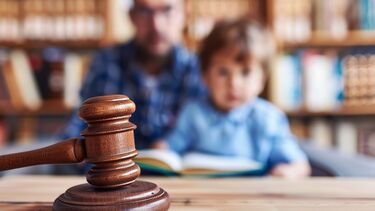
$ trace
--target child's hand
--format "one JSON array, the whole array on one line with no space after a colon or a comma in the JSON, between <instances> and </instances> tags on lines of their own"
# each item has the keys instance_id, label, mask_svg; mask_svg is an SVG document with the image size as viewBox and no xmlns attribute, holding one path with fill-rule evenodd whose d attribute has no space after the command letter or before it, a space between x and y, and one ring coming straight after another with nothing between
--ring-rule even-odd
<instances>
[{"instance_id":1,"label":"child's hand","mask_svg":"<svg viewBox=\"0 0 375 211\"><path fill-rule=\"evenodd\" d=\"M305 162L299 162L301 163L285 164L280 164L276 166L271 170L271 174L272 176L288 178L299 178L309 176L311 169L310 171L310 166Z\"/></svg>"},{"instance_id":2,"label":"child's hand","mask_svg":"<svg viewBox=\"0 0 375 211\"><path fill-rule=\"evenodd\" d=\"M152 149L157 149L164 150L168 149L168 147L165 141L164 140L160 140L158 141L157 141L152 145L151 146Z\"/></svg>"}]
</instances>

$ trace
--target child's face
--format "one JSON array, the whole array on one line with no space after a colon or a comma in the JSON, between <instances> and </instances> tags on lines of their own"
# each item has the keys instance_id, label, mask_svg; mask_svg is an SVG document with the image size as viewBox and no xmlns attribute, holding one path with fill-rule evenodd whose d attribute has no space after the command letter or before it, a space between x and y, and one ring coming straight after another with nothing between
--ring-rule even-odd
<instances>
[{"instance_id":1,"label":"child's face","mask_svg":"<svg viewBox=\"0 0 375 211\"><path fill-rule=\"evenodd\" d=\"M236 61L235 55L231 55L228 51L219 51L213 57L209 69L204 73L203 77L211 97L212 102L216 108L223 112L227 112L240 106L252 100L259 95L263 88L264 82L264 78L263 71L259 62L254 59L252 59L248 66Z\"/></svg>"}]
</instances>

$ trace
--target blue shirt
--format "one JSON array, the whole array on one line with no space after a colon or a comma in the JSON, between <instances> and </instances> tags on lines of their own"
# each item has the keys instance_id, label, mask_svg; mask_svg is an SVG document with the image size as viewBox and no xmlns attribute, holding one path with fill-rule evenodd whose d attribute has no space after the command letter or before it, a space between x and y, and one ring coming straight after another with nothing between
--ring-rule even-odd
<instances>
[{"instance_id":1,"label":"blue shirt","mask_svg":"<svg viewBox=\"0 0 375 211\"><path fill-rule=\"evenodd\" d=\"M171 60L166 68L157 76L152 77L147 75L142 68L135 63L135 54L137 47L134 41L129 43L105 49L99 52L94 58L92 62L81 91L81 97L82 101L90 97L97 96L115 94L126 94L136 105L136 110L130 120L138 126L135 132L135 141L137 149L147 148L156 140L162 138L173 126L175 122L175 118L181 107L187 102L197 98L204 93L201 83L197 59L194 55L190 54L187 50L179 46L173 48L171 54ZM66 138L77 137L86 126L78 117L76 111L65 130L62 138Z\"/></svg>"},{"instance_id":2,"label":"blue shirt","mask_svg":"<svg viewBox=\"0 0 375 211\"><path fill-rule=\"evenodd\" d=\"M279 110L267 101L257 98L257 99L239 108L233 110L226 114L216 111L207 100L195 102L188 105L183 109L178 119L176 128L167 136L166 141L170 149L181 154L190 151L205 153L224 156L232 156L246 158L259 162L265 166L265 169L269 169L280 163L289 163L297 161L305 161L306 157L302 151L298 147L296 140L290 131L288 121L285 115Z\"/></svg>"}]
</instances>

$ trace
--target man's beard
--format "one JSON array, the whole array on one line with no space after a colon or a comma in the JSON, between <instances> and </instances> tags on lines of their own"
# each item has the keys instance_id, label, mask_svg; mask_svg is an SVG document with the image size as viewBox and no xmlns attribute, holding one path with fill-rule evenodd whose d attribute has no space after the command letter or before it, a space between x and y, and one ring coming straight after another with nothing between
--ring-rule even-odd
<instances>
[{"instance_id":1,"label":"man's beard","mask_svg":"<svg viewBox=\"0 0 375 211\"><path fill-rule=\"evenodd\" d=\"M168 60L170 58L172 47L169 49L164 53L160 54L151 52L143 45L139 43L137 44L136 53L136 58L139 62L143 63L144 61L145 63L152 62L160 62ZM154 38L149 38L152 39ZM146 43L148 43L147 41Z\"/></svg>"}]
</instances>

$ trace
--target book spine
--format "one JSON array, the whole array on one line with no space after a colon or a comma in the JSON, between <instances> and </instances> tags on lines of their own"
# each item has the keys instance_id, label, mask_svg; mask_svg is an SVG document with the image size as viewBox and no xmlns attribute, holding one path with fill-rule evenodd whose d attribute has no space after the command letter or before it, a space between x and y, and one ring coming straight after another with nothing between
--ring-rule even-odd
<instances>
[{"instance_id":1,"label":"book spine","mask_svg":"<svg viewBox=\"0 0 375 211\"><path fill-rule=\"evenodd\" d=\"M69 108L75 108L79 106L80 100L79 92L87 71L88 67L88 57L84 55L79 55L74 53L70 53L65 56L64 61L64 105Z\"/></svg>"},{"instance_id":2,"label":"book spine","mask_svg":"<svg viewBox=\"0 0 375 211\"><path fill-rule=\"evenodd\" d=\"M10 94L7 86L6 85L5 76L4 63L6 62L7 58L7 52L4 50L0 50L0 102L9 102L11 98L10 99Z\"/></svg>"},{"instance_id":3,"label":"book spine","mask_svg":"<svg viewBox=\"0 0 375 211\"><path fill-rule=\"evenodd\" d=\"M325 148L329 148L333 146L334 145L333 138L333 132L331 123L327 121L324 119L318 118L320 119L314 119L309 125L308 132L309 130L309 135L310 139L314 141L317 145Z\"/></svg>"},{"instance_id":4,"label":"book spine","mask_svg":"<svg viewBox=\"0 0 375 211\"><path fill-rule=\"evenodd\" d=\"M45 78L47 78L47 82L48 92L46 96L47 99L52 100L59 100L63 99L64 79L64 60L65 54L63 50L58 48L45 48L47 49L43 49L42 56L43 67L42 74L45 74Z\"/></svg>"},{"instance_id":5,"label":"book spine","mask_svg":"<svg viewBox=\"0 0 375 211\"><path fill-rule=\"evenodd\" d=\"M358 141L358 131L357 127L355 123L351 121L340 121L336 123L335 130L335 136L337 149L343 153L350 155L354 155L357 154L358 150L357 151L358 145L357 147Z\"/></svg>"},{"instance_id":6,"label":"book spine","mask_svg":"<svg viewBox=\"0 0 375 211\"><path fill-rule=\"evenodd\" d=\"M33 75L30 63L28 59L27 55L24 51L18 50L14 50L10 52L10 60L15 78L16 85L19 91L24 105L29 109L34 110L39 108L42 104L42 100Z\"/></svg>"},{"instance_id":7,"label":"book spine","mask_svg":"<svg viewBox=\"0 0 375 211\"><path fill-rule=\"evenodd\" d=\"M363 154L369 156L375 157L375 132L374 134L375 128L372 126L368 126L370 125L366 126L359 127L358 132L358 153Z\"/></svg>"},{"instance_id":8,"label":"book spine","mask_svg":"<svg viewBox=\"0 0 375 211\"><path fill-rule=\"evenodd\" d=\"M19 88L16 81L15 75L13 70L12 65L9 59L3 64L3 69L4 77L6 84L7 87L9 91L12 106L17 109L23 109L25 106L23 102Z\"/></svg>"},{"instance_id":9,"label":"book spine","mask_svg":"<svg viewBox=\"0 0 375 211\"><path fill-rule=\"evenodd\" d=\"M300 71L298 55L286 54L278 55L273 64L274 68L273 74L271 74L270 85L270 91L271 101L281 108L286 111L291 111L299 109L302 103L302 96L301 71Z\"/></svg>"},{"instance_id":10,"label":"book spine","mask_svg":"<svg viewBox=\"0 0 375 211\"><path fill-rule=\"evenodd\" d=\"M8 130L7 125L5 121L1 121L0 119L0 149L4 147L8 144Z\"/></svg>"},{"instance_id":11,"label":"book spine","mask_svg":"<svg viewBox=\"0 0 375 211\"><path fill-rule=\"evenodd\" d=\"M369 63L368 67L369 71L369 77L368 81L369 87L368 86L370 99L370 104L375 104L375 54L371 54L369 57Z\"/></svg>"}]
</instances>

